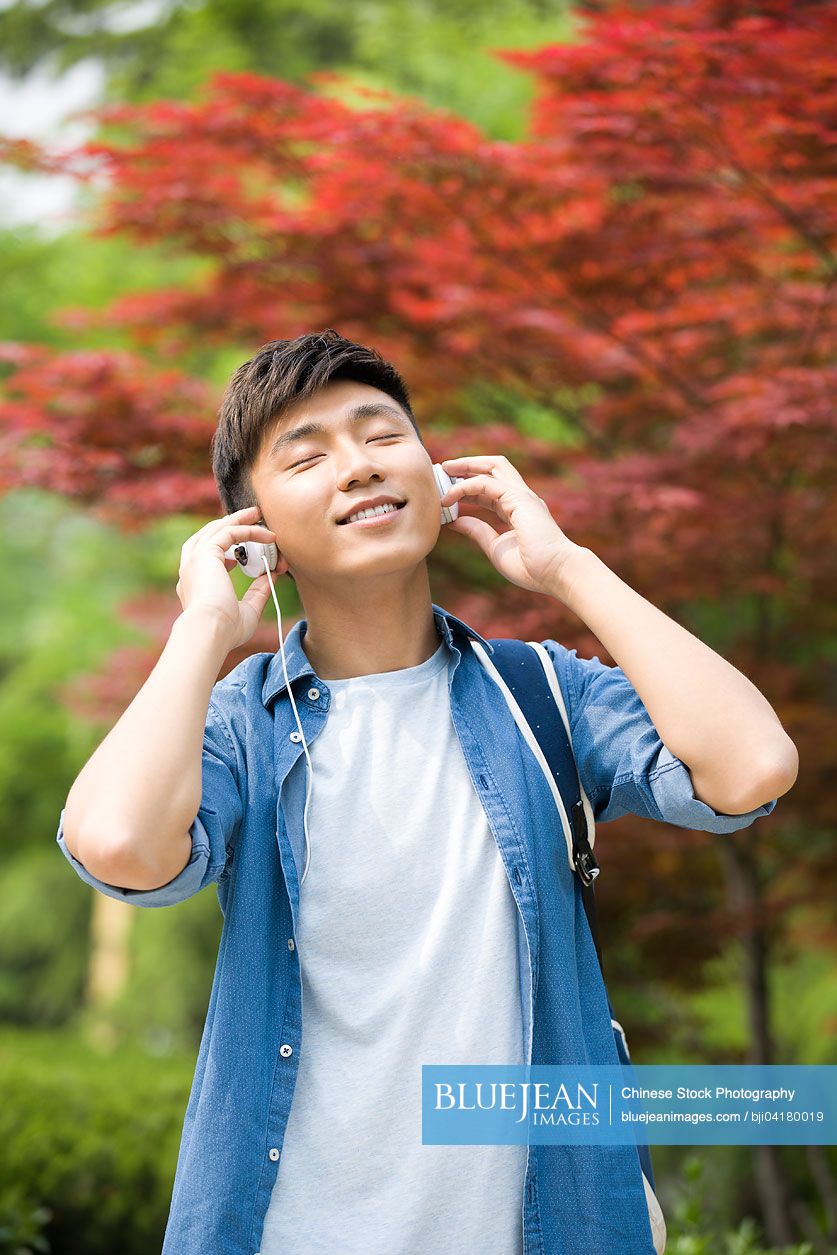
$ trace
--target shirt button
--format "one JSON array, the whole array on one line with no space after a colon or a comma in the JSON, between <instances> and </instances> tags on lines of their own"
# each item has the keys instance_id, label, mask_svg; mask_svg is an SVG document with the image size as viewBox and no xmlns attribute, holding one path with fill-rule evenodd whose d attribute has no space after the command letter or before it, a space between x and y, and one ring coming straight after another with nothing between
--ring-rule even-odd
<instances>
[{"instance_id":1,"label":"shirt button","mask_svg":"<svg viewBox=\"0 0 837 1255\"><path fill-rule=\"evenodd\" d=\"M289 938L287 942L288 948L291 952L295 950L295 943L293 938Z\"/></svg>"},{"instance_id":2,"label":"shirt button","mask_svg":"<svg viewBox=\"0 0 837 1255\"><path fill-rule=\"evenodd\" d=\"M286 1058L290 1056L293 1052L293 1048L288 1044L282 1044L279 1052L281 1056Z\"/></svg>"},{"instance_id":3,"label":"shirt button","mask_svg":"<svg viewBox=\"0 0 837 1255\"><path fill-rule=\"evenodd\" d=\"M301 733L298 731L294 731L289 734L289 739L294 742L299 742L301 739Z\"/></svg>"},{"instance_id":4,"label":"shirt button","mask_svg":"<svg viewBox=\"0 0 837 1255\"><path fill-rule=\"evenodd\" d=\"M269 1157L271 1161L277 1161L280 1156L280 1151L276 1148L271 1148L269 1151Z\"/></svg>"},{"instance_id":5,"label":"shirt button","mask_svg":"<svg viewBox=\"0 0 837 1255\"><path fill-rule=\"evenodd\" d=\"M319 690L315 687L313 687L308 690L308 699L315 701L319 698L320 694Z\"/></svg>"}]
</instances>

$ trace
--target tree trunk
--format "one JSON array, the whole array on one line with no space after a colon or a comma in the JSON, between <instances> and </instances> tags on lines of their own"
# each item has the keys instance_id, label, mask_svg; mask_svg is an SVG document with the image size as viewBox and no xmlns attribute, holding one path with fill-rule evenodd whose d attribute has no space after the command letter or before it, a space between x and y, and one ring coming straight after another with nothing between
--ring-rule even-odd
<instances>
[{"instance_id":1,"label":"tree trunk","mask_svg":"<svg viewBox=\"0 0 837 1255\"><path fill-rule=\"evenodd\" d=\"M771 1064L773 1059L768 982L768 937L762 910L762 897L757 864L753 849L753 836L748 829L719 837L718 843L726 875L728 900L732 916L739 928L749 1027L749 1062L755 1064ZM768 1242L775 1246L791 1245L796 1239L791 1206L778 1146L761 1145L754 1147L756 1183Z\"/></svg>"},{"instance_id":2,"label":"tree trunk","mask_svg":"<svg viewBox=\"0 0 837 1255\"><path fill-rule=\"evenodd\" d=\"M823 1203L826 1223L826 1237L831 1240L837 1240L837 1188L833 1179L826 1152L822 1145L808 1145L805 1150L811 1172Z\"/></svg>"},{"instance_id":3,"label":"tree trunk","mask_svg":"<svg viewBox=\"0 0 837 1255\"><path fill-rule=\"evenodd\" d=\"M99 1049L110 1050L115 1046L117 1035L109 1013L110 1007L126 986L129 974L129 951L130 935L133 922L132 909L128 904L103 894L95 893L91 920L91 945L85 1001L88 1014L86 1032L91 1043Z\"/></svg>"}]
</instances>

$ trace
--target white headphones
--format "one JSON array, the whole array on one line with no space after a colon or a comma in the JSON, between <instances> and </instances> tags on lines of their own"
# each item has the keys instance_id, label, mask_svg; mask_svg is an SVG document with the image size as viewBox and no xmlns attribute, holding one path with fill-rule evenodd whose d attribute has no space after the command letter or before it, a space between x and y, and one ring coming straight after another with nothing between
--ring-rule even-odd
<instances>
[{"instance_id":1,"label":"white headphones","mask_svg":"<svg viewBox=\"0 0 837 1255\"><path fill-rule=\"evenodd\" d=\"M251 541L231 546L225 553L225 558L237 562L244 573L251 579L261 574L263 569L269 573L275 569L278 558L278 547L273 543L266 544ZM271 591L277 614L280 648L286 685L291 702L308 766L307 785L303 821L305 840L305 862L300 884L304 882L310 860L310 846L307 821L312 779L312 766L310 756L288 676L282 628L281 612L272 581L270 581ZM450 477L440 464L433 464L433 470L440 498L462 477ZM441 524L450 523L459 516L459 503L455 502L450 505L441 507Z\"/></svg>"}]
</instances>

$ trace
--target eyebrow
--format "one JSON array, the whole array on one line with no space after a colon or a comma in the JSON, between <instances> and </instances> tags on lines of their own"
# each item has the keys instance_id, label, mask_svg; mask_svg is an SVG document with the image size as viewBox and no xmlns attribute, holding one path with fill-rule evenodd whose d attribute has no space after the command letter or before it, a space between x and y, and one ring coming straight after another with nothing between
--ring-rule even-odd
<instances>
[{"instance_id":1,"label":"eyebrow","mask_svg":"<svg viewBox=\"0 0 837 1255\"><path fill-rule=\"evenodd\" d=\"M352 407L345 415L346 425L357 425L369 418L385 414L406 426L413 426L403 412L383 403L375 402L365 402ZM280 434L273 443L267 457L272 460L288 445L305 439L313 435L327 435L330 429L318 421L308 421Z\"/></svg>"}]
</instances>

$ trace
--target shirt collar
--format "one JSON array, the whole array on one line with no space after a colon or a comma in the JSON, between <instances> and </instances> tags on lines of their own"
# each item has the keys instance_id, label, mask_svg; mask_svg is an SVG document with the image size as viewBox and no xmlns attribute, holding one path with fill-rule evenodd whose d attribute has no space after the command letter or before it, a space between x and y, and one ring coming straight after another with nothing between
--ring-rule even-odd
<instances>
[{"instance_id":1,"label":"shirt collar","mask_svg":"<svg viewBox=\"0 0 837 1255\"><path fill-rule=\"evenodd\" d=\"M286 689L285 668L291 685L299 678L307 675L318 678L301 644L302 638L307 627L307 620L301 619L295 623L285 638L285 666L283 666L281 649L277 648L269 664L262 690L262 702L266 706L279 694ZM484 646L489 653L494 653L492 645L465 622L436 604L432 603L435 622L440 635L449 648L455 648L456 637L471 637Z\"/></svg>"}]
</instances>

